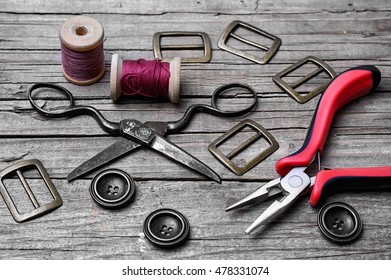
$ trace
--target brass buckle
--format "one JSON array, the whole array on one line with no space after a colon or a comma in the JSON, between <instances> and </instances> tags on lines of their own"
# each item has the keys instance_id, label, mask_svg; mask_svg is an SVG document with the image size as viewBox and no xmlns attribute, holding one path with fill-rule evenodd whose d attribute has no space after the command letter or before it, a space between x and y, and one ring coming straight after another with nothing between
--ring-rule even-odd
<instances>
[{"instance_id":1,"label":"brass buckle","mask_svg":"<svg viewBox=\"0 0 391 280\"><path fill-rule=\"evenodd\" d=\"M173 31L171 32L158 32L154 34L153 41L153 46L154 54L155 58L160 59L164 59L162 55L162 50L203 50L205 54L201 57L181 57L181 63L205 63L211 61L211 43L208 34L204 32L189 32ZM203 43L201 44L164 45L161 45L161 37L201 37Z\"/></svg>"},{"instance_id":2,"label":"brass buckle","mask_svg":"<svg viewBox=\"0 0 391 280\"><path fill-rule=\"evenodd\" d=\"M244 174L273 153L279 148L279 144L271 134L264 128L253 120L246 119L235 126L211 143L208 147L209 150L216 159L220 161L223 165L229 169L237 175L242 175ZM253 143L262 137L267 140L270 146L250 160L247 164L242 167L238 166L231 160L241 152L243 151ZM229 153L228 155L224 155L218 148L219 146L238 133L247 126L253 128L257 133L251 137Z\"/></svg>"},{"instance_id":3,"label":"brass buckle","mask_svg":"<svg viewBox=\"0 0 391 280\"><path fill-rule=\"evenodd\" d=\"M226 28L223 32L219 40L218 44L219 48L232 53L239 56L260 64L264 64L268 63L271 58L275 55L281 44L281 39L276 36L249 24L241 21L232 21ZM237 28L241 27L254 32L260 35L270 39L274 41L271 47L269 47L259 44L235 34L234 32ZM231 37L244 43L260 49L267 52L263 57L256 56L244 51L234 47L227 45L227 40Z\"/></svg>"},{"instance_id":4,"label":"brass buckle","mask_svg":"<svg viewBox=\"0 0 391 280\"><path fill-rule=\"evenodd\" d=\"M58 192L45 169L42 164L39 160L32 159L28 160L21 161L0 171L0 192L9 210L15 221L20 223L36 218L56 209L62 205L62 200ZM34 207L34 209L26 213L20 214L7 189L3 182L4 177L15 171L23 187L31 201ZM22 173L22 170L27 169L31 169L31 167L35 167L39 172L53 198L53 200L46 204L41 206L35 196Z\"/></svg>"},{"instance_id":5,"label":"brass buckle","mask_svg":"<svg viewBox=\"0 0 391 280\"><path fill-rule=\"evenodd\" d=\"M326 89L328 83L324 84L320 86L308 93L304 95L299 94L295 89L302 84L324 71L329 75L331 79L337 75L335 71L327 64L318 58L312 56L308 56L292 65L274 76L272 79L282 90L286 92L293 97L296 101L300 103L304 103L321 93ZM309 62L313 62L316 66L317 65L321 67L317 69L308 74L307 76L303 77L290 85L281 79L298 68Z\"/></svg>"}]
</instances>

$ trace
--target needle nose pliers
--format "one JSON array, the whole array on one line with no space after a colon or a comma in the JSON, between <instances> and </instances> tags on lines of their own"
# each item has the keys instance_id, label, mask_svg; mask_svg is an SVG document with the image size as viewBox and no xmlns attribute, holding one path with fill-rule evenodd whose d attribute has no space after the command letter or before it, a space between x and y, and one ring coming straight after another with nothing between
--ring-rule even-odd
<instances>
[{"instance_id":1,"label":"needle nose pliers","mask_svg":"<svg viewBox=\"0 0 391 280\"><path fill-rule=\"evenodd\" d=\"M381 79L381 72L375 66L359 66L348 70L340 74L331 81L320 99L307 133L303 146L293 154L279 160L276 164L276 171L282 176L267 183L246 197L225 209L228 211L257 202L265 200L277 194L283 194L282 199L277 200L264 211L261 215L245 232L249 233L287 210L296 200L299 196L307 192L311 192L310 205L316 206L324 192L345 188L367 188L382 187L391 185L391 166L367 168L350 168L319 171L316 176L310 177L306 172L307 168L312 164L317 156L319 158L326 140L334 114L344 105L373 91L378 85Z\"/></svg>"}]
</instances>

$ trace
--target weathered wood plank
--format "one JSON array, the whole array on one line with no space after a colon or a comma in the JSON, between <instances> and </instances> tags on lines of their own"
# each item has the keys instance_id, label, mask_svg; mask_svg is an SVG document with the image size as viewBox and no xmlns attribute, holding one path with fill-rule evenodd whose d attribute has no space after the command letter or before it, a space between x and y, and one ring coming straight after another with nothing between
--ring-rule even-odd
<instances>
[{"instance_id":1,"label":"weathered wood plank","mask_svg":"<svg viewBox=\"0 0 391 280\"><path fill-rule=\"evenodd\" d=\"M227 183L223 185L192 182L163 182L159 181L137 182L137 199L129 206L119 211L111 211L100 208L93 202L88 193L89 181L81 180L71 184L66 184L62 181L54 180L65 202L62 207L40 219L16 226L4 205L0 205L0 221L2 237L1 259L67 259L71 258L114 259L178 259L253 259L255 251L258 258L267 259L313 258L332 259L390 259L390 244L388 240L391 233L391 215L383 215L391 211L389 203L390 193L365 193L365 200L360 194L343 194L335 195L331 198L350 203L360 212L364 221L365 228L359 242L346 246L335 245L322 238L316 224L316 210L308 206L307 198L301 199L290 212L268 226L261 229L253 235L245 235L244 230L268 204L227 214L223 210L225 206L257 187L258 183ZM142 233L142 224L149 212L162 207L175 208L186 215L191 225L190 239L184 246L169 252L155 248L146 240ZM369 206L372 210L366 211Z\"/></svg>"},{"instance_id":2,"label":"weathered wood plank","mask_svg":"<svg viewBox=\"0 0 391 280\"><path fill-rule=\"evenodd\" d=\"M215 89L225 83L235 82L234 81L246 83L250 85L258 92L260 96L265 98L278 96L287 96L274 83L271 78L274 75L289 66L291 64L271 65L264 66L256 65L243 65L227 64L198 66L183 66L181 73L181 96L188 97L210 96ZM104 98L109 99L109 93L110 62L108 62L107 70L104 77L100 82L88 87L82 87L71 84L66 81L62 74L60 65L38 65L34 63L42 56L46 56L46 53L41 53L37 56L36 54L32 63L26 64L17 60L22 55L12 55L3 65L3 70L0 76L0 99L27 99L27 89L34 83L41 82L48 82L48 77L50 77L50 82L59 84L65 87L71 91L77 99L87 99ZM378 66L382 73L383 78L379 86L378 91L389 91L391 84L391 68L388 62L384 61L370 60L359 60L355 61L327 61L338 73L355 66L366 64L370 64ZM312 79L305 89L312 89L318 84L328 81L327 77ZM301 74L304 76L308 67L295 73L297 77ZM289 100L296 110L298 107L293 100ZM116 108L120 109L123 105L120 102ZM9 57L8 52L3 55ZM53 54L54 57L60 54ZM132 99L127 102L132 103ZM26 58L28 55L23 54ZM11 59L15 59L14 63Z\"/></svg>"},{"instance_id":3,"label":"weathered wood plank","mask_svg":"<svg viewBox=\"0 0 391 280\"><path fill-rule=\"evenodd\" d=\"M232 14L236 15L241 14L247 15L252 14L289 14L324 13L328 12L345 14L351 12L359 13L369 11L390 11L389 1L385 0L372 1L368 3L364 1L354 1L354 3L339 1L330 1L326 2L321 0L312 1L310 6L306 0L293 1L282 1L276 2L272 0L262 1L242 0L228 1L220 0L211 2L206 0L196 1L181 1L180 3L174 0L167 0L163 2L158 0L140 1L125 1L115 0L105 1L106 5L101 5L101 1L95 0L84 3L75 1L71 1L58 3L52 2L47 2L43 0L35 1L34 5L26 5L26 0L18 0L14 1L6 1L2 4L4 12L11 13L57 14L66 12L70 14L89 13L93 14L98 13L133 14L148 14L185 13Z\"/></svg>"},{"instance_id":4,"label":"weathered wood plank","mask_svg":"<svg viewBox=\"0 0 391 280\"><path fill-rule=\"evenodd\" d=\"M67 174L80 164L115 142L116 138L98 137L92 138L39 138L1 139L2 146L7 147L0 158L0 168L4 168L8 165L20 159L35 158L41 159L54 178L65 178ZM375 138L374 133L364 134L359 134L351 128L347 128L333 129L327 141L322 159L322 165L328 167L360 167L388 165L391 148L388 140L391 133L381 134L378 129ZM221 134L196 134L171 136L170 140L211 167L225 180L269 180L276 176L274 165L278 159L294 152L301 147L305 134L305 129L292 129L278 130L272 132L280 144L280 149L248 173L241 177L236 176L217 162L207 150L207 145ZM123 169L139 179L149 179L180 180L180 178L198 180L205 180L205 178L153 152L144 149L122 158L107 166ZM239 157L243 162L250 159L255 155L244 152ZM239 144L235 141L226 146L229 151ZM93 175L89 174L88 179Z\"/></svg>"},{"instance_id":5,"label":"weathered wood plank","mask_svg":"<svg viewBox=\"0 0 391 280\"><path fill-rule=\"evenodd\" d=\"M324 19L318 15L309 18L299 19L295 16L281 19L277 21L271 16L260 19L258 15L241 17L224 15L220 16L208 15L190 15L174 17L170 15L154 16L135 16L130 23L128 15L107 15L95 16L104 26L106 34L105 49L110 50L152 50L152 37L155 32L164 31L178 30L177 26L181 26L181 30L192 31L203 31L209 34L215 51L218 39L224 29L232 20L241 19L280 37L283 42L281 49L273 60L277 61L284 58L293 59L299 52L301 56L309 50L314 49L319 51L324 59L375 58L387 57L390 51L387 42L389 36L390 24L388 19L389 13L385 13L378 18L368 17L348 17L344 14L333 14L334 18L328 18ZM32 15L27 18L23 15L0 15L0 31L2 42L1 49L59 50L60 46L58 35L58 30L61 25L70 15L47 15L43 21L41 15ZM251 32L247 38L257 41L258 36ZM328 40L322 40L324 36L328 36ZM224 54L229 59L233 55ZM43 30L45 40L41 39ZM339 55L334 52L338 51Z\"/></svg>"},{"instance_id":6,"label":"weathered wood plank","mask_svg":"<svg viewBox=\"0 0 391 280\"><path fill-rule=\"evenodd\" d=\"M273 134L275 130L284 134L277 138L290 138L291 130L301 129L298 139L303 139L305 132L309 125L316 103L316 99L304 105L293 103L289 97L283 98L261 99L256 111L244 117L231 119L225 119L205 114L196 115L191 123L181 133L185 138L180 142L188 143L194 139L194 134L198 134L201 140L203 133L216 135L210 141L226 131L245 118L250 118L262 125ZM0 115L3 120L0 124L3 138L22 137L58 137L67 136L73 139L80 137L104 136L108 138L112 138L103 131L91 117L83 116L66 119L48 119L33 111L27 101L10 101L1 103ZM334 128L344 131L354 139L355 135L391 135L390 108L388 94L379 94L363 98L348 106L337 114L333 124ZM95 106L102 111L106 118L113 121L129 118L133 118L143 121L167 121L179 119L187 107L192 104L204 102L205 100L190 99L176 108L171 104L129 104L127 110L115 110L115 106L109 101L79 101L79 104L87 104ZM230 103L228 108L233 108L234 104L241 104L246 99L238 99ZM279 100L278 107L276 111L276 100ZM302 144L298 142L296 146Z\"/></svg>"}]
</instances>

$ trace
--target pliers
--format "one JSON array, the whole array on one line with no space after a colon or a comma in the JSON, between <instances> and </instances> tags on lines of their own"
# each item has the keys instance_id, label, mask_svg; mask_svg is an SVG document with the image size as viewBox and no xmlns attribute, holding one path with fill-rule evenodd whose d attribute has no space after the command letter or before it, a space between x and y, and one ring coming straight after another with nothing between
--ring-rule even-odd
<instances>
[{"instance_id":1,"label":"pliers","mask_svg":"<svg viewBox=\"0 0 391 280\"><path fill-rule=\"evenodd\" d=\"M352 168L328 170L320 170L315 176L311 177L305 172L314 161L316 157L320 158L334 114L344 105L358 98L368 94L377 87L381 79L381 72L375 66L359 66L343 72L333 79L323 93L319 101L307 133L303 146L296 152L278 161L275 166L277 173L282 176L267 183L246 197L225 209L228 211L257 202L265 200L278 194L283 194L282 199L274 201L245 232L249 233L270 221L285 211L303 194L311 191L310 206L316 206L324 193L336 188L340 189L384 187L391 184L391 166L367 168Z\"/></svg>"}]
</instances>

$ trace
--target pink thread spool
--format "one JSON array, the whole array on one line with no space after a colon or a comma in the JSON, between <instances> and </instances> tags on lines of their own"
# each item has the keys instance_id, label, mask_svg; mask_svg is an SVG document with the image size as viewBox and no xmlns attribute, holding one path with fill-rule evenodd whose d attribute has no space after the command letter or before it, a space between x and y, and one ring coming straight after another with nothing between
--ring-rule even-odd
<instances>
[{"instance_id":1,"label":"pink thread spool","mask_svg":"<svg viewBox=\"0 0 391 280\"><path fill-rule=\"evenodd\" d=\"M111 99L115 102L123 95L122 90L121 78L123 74L123 59L117 54L113 54L111 64L110 89L110 95ZM180 80L180 76L181 62L179 57L176 57L169 61L169 69L170 73L168 84L168 89L165 90L168 92L168 99L173 103L178 103L179 101ZM158 77L149 77L153 79L158 79Z\"/></svg>"},{"instance_id":2,"label":"pink thread spool","mask_svg":"<svg viewBox=\"0 0 391 280\"><path fill-rule=\"evenodd\" d=\"M101 79L105 71L105 66L103 46L104 32L102 25L95 19L85 16L75 16L64 22L59 31L59 36L61 41L62 57L62 68L65 78L70 82L79 85L88 85L96 82Z\"/></svg>"}]
</instances>

